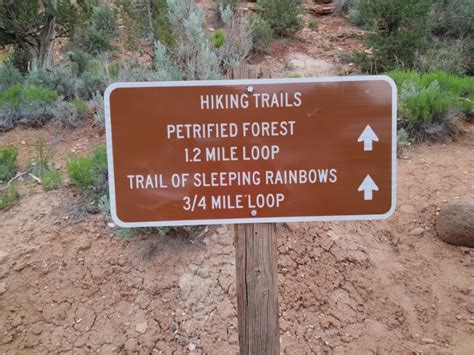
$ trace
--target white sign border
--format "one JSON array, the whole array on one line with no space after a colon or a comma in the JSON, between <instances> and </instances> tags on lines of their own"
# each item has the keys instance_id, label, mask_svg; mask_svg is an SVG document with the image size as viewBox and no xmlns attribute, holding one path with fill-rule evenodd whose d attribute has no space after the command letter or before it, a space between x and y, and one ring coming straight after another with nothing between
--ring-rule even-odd
<instances>
[{"instance_id":1,"label":"white sign border","mask_svg":"<svg viewBox=\"0 0 474 355\"><path fill-rule=\"evenodd\" d=\"M397 87L393 79L385 75L361 76L331 77L297 78L265 79L223 80L185 81L141 82L120 82L109 85L106 90L104 96L106 139L108 162L109 195L111 215L115 224L124 228L147 227L164 227L198 225L234 224L257 223L302 222L335 221L347 221L380 220L389 218L396 210L396 170L397 148ZM384 214L367 215L319 216L281 217L260 217L220 219L180 220L144 222L124 222L117 216L115 194L115 185L113 157L110 96L115 89L122 88L172 87L211 86L250 85L275 84L314 83L355 82L357 81L386 81L392 87L392 182L391 207L389 211Z\"/></svg>"}]
</instances>

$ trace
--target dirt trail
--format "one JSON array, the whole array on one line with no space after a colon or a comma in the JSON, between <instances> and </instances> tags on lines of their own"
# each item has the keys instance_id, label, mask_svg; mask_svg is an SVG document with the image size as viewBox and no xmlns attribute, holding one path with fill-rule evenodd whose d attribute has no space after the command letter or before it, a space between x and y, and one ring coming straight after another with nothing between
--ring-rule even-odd
<instances>
[{"instance_id":1,"label":"dirt trail","mask_svg":"<svg viewBox=\"0 0 474 355\"><path fill-rule=\"evenodd\" d=\"M106 216L98 215L74 223L67 220L77 198L70 188L44 193L37 189L23 196L18 205L0 215L0 353L36 353L133 352L233 354L238 350L235 296L233 230L225 226L212 228L197 239L189 240L180 236L146 236L125 240L113 236ZM438 239L434 230L434 219L438 208L448 200L474 193L474 126L470 125L460 139L447 145L419 145L408 151L406 159L398 160L398 205L396 214L388 221L339 223L304 223L278 226L279 264L282 352L286 354L333 353L425 353L469 354L474 348L474 251L447 245ZM30 144L21 145L20 138L30 143L38 134L47 134L47 130L15 130L0 137L0 144L15 143L24 151ZM66 151L91 142L66 140L58 143L57 151ZM100 140L91 130L88 137L94 142Z\"/></svg>"}]
</instances>

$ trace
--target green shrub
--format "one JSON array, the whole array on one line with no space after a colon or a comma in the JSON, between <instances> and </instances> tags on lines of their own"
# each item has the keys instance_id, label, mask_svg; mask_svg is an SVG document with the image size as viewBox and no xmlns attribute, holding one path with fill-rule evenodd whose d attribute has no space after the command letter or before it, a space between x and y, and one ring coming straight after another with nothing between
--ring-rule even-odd
<instances>
[{"instance_id":1,"label":"green shrub","mask_svg":"<svg viewBox=\"0 0 474 355\"><path fill-rule=\"evenodd\" d=\"M0 91L2 91L7 89L13 85L18 84L23 82L23 76L19 70L13 66L13 64L9 61L7 61L0 69Z\"/></svg>"},{"instance_id":2,"label":"green shrub","mask_svg":"<svg viewBox=\"0 0 474 355\"><path fill-rule=\"evenodd\" d=\"M280 36L287 36L292 34L299 30L302 26L302 16L304 9L296 0L257 0L257 12L262 18L268 22L276 34Z\"/></svg>"},{"instance_id":3,"label":"green shrub","mask_svg":"<svg viewBox=\"0 0 474 355\"><path fill-rule=\"evenodd\" d=\"M12 108L17 109L21 105L26 105L39 102L46 103L51 103L55 101L58 97L57 92L41 87L18 84L15 84L6 90L0 93L0 107L9 104Z\"/></svg>"},{"instance_id":4,"label":"green shrub","mask_svg":"<svg viewBox=\"0 0 474 355\"><path fill-rule=\"evenodd\" d=\"M13 182L12 184L10 184L6 190L0 191L0 210L5 210L11 207L16 203L19 198L19 194L16 186Z\"/></svg>"},{"instance_id":5,"label":"green shrub","mask_svg":"<svg viewBox=\"0 0 474 355\"><path fill-rule=\"evenodd\" d=\"M440 88L439 84L436 80L427 87L422 87L418 86L414 83L408 82L403 85L400 92L400 103L399 110L400 116L404 119L402 127L416 140L420 141L428 139L433 140L441 140L448 136L453 136L456 132L455 122L452 121L455 116L449 114L454 113L455 105L453 108L453 97L447 94Z\"/></svg>"},{"instance_id":6,"label":"green shrub","mask_svg":"<svg viewBox=\"0 0 474 355\"><path fill-rule=\"evenodd\" d=\"M457 38L470 36L474 36L474 0L451 0L445 1L438 2L438 13L439 21L437 27L437 31L443 32L444 34L457 37Z\"/></svg>"},{"instance_id":7,"label":"green shrub","mask_svg":"<svg viewBox=\"0 0 474 355\"><path fill-rule=\"evenodd\" d=\"M50 70L39 69L31 72L26 76L25 85L36 87L44 87L56 92L59 95L69 100L75 97L76 83L72 76L72 72L63 66L58 66Z\"/></svg>"},{"instance_id":8,"label":"green shrub","mask_svg":"<svg viewBox=\"0 0 474 355\"><path fill-rule=\"evenodd\" d=\"M397 145L399 150L401 150L405 149L410 146L411 142L410 141L410 137L408 133L404 128L400 128L397 133Z\"/></svg>"},{"instance_id":9,"label":"green shrub","mask_svg":"<svg viewBox=\"0 0 474 355\"><path fill-rule=\"evenodd\" d=\"M44 190L47 191L55 189L58 189L62 187L62 174L60 170L49 170L40 175L41 183Z\"/></svg>"},{"instance_id":10,"label":"green shrub","mask_svg":"<svg viewBox=\"0 0 474 355\"><path fill-rule=\"evenodd\" d=\"M91 99L96 92L104 92L106 88L106 79L102 76L98 74L91 71L86 71L80 76L80 80L81 79L77 88L77 93L80 98L87 100Z\"/></svg>"},{"instance_id":11,"label":"green shrub","mask_svg":"<svg viewBox=\"0 0 474 355\"><path fill-rule=\"evenodd\" d=\"M436 1L436 5L437 25L435 30L435 34L448 44L448 48L454 47L456 51L452 54L457 57L457 61L461 63L463 72L473 76L474 72L474 0L446 0L442 1ZM445 57L449 58L448 52ZM445 69L441 67L437 69Z\"/></svg>"},{"instance_id":12,"label":"green shrub","mask_svg":"<svg viewBox=\"0 0 474 355\"><path fill-rule=\"evenodd\" d=\"M220 8L221 18L224 24L225 38L220 48L216 48L216 52L220 69L224 74L232 67L240 64L246 60L250 53L253 47L252 34L252 25L248 17L240 16L233 11L231 7Z\"/></svg>"},{"instance_id":13,"label":"green shrub","mask_svg":"<svg viewBox=\"0 0 474 355\"><path fill-rule=\"evenodd\" d=\"M396 71L387 73L396 81L400 91L399 115L400 121L400 126L405 129L413 140L435 139L443 139L447 136L451 136L457 133L455 121L462 114L470 119L474 113L474 78L466 76L456 76L441 71L422 74L412 71Z\"/></svg>"},{"instance_id":14,"label":"green shrub","mask_svg":"<svg viewBox=\"0 0 474 355\"><path fill-rule=\"evenodd\" d=\"M446 93L447 96L452 98L451 105L451 111L459 111L469 117L472 117L474 113L474 78L467 76L459 76L440 71L422 74L412 71L402 71L396 70L388 73L388 75L394 79L399 87L401 87L407 83L415 83L418 87L426 88L436 81L442 91Z\"/></svg>"},{"instance_id":15,"label":"green shrub","mask_svg":"<svg viewBox=\"0 0 474 355\"><path fill-rule=\"evenodd\" d=\"M250 19L252 28L252 44L253 42L252 48L254 52L263 52L268 45L270 44L273 38L274 34L273 30L269 23L257 15L252 15Z\"/></svg>"},{"instance_id":16,"label":"green shrub","mask_svg":"<svg viewBox=\"0 0 474 355\"><path fill-rule=\"evenodd\" d=\"M85 26L82 33L79 46L83 48L85 52L92 54L98 54L112 49L112 41L117 37L118 33L117 15L115 10L110 5L104 4L95 8L90 20Z\"/></svg>"},{"instance_id":17,"label":"green shrub","mask_svg":"<svg viewBox=\"0 0 474 355\"><path fill-rule=\"evenodd\" d=\"M71 156L67 163L67 169L72 185L75 186L84 194L98 199L102 196L107 193L108 189L107 182L107 155L105 147L97 147L89 156L79 157Z\"/></svg>"},{"instance_id":18,"label":"green shrub","mask_svg":"<svg viewBox=\"0 0 474 355\"><path fill-rule=\"evenodd\" d=\"M464 39L435 41L431 47L422 55L418 57L416 68L421 71L426 72L443 71L448 73L460 75L467 73L469 70L469 60L467 50L467 44Z\"/></svg>"},{"instance_id":19,"label":"green shrub","mask_svg":"<svg viewBox=\"0 0 474 355\"><path fill-rule=\"evenodd\" d=\"M20 124L33 127L40 127L55 116L54 110L56 101L58 97L57 93L51 90L45 88L33 86L28 86L20 84L15 84L6 90L0 93L0 131L5 131L11 129Z\"/></svg>"},{"instance_id":20,"label":"green shrub","mask_svg":"<svg viewBox=\"0 0 474 355\"><path fill-rule=\"evenodd\" d=\"M318 29L318 25L319 25L317 20L313 19L311 19L308 24L308 26L311 30L316 31Z\"/></svg>"},{"instance_id":21,"label":"green shrub","mask_svg":"<svg viewBox=\"0 0 474 355\"><path fill-rule=\"evenodd\" d=\"M72 103L77 110L78 112L81 116L85 116L87 112L88 108L86 103L82 100L78 99L74 99L72 102Z\"/></svg>"},{"instance_id":22,"label":"green shrub","mask_svg":"<svg viewBox=\"0 0 474 355\"><path fill-rule=\"evenodd\" d=\"M400 67L407 68L414 68L418 52L425 50L428 46L428 38L431 33L432 21L431 0L360 0L356 3L355 10L363 20L365 25L370 31L367 37L367 44L373 53L369 56L363 52L359 53L358 63L363 71L373 73Z\"/></svg>"},{"instance_id":23,"label":"green shrub","mask_svg":"<svg viewBox=\"0 0 474 355\"><path fill-rule=\"evenodd\" d=\"M83 110L82 105L79 106L79 108L73 103L78 101L69 102L63 101L60 100L50 107L50 111L52 114L54 119L58 121L65 127L71 128L80 127L84 122L86 115Z\"/></svg>"},{"instance_id":24,"label":"green shrub","mask_svg":"<svg viewBox=\"0 0 474 355\"><path fill-rule=\"evenodd\" d=\"M169 49L160 41L155 41L154 58L153 62L155 71L155 78L158 80L193 80L218 79L220 75L219 61L211 42L205 29L204 14L201 8L197 6L194 1L182 0L168 0L168 20L174 36L176 40L176 45Z\"/></svg>"},{"instance_id":25,"label":"green shrub","mask_svg":"<svg viewBox=\"0 0 474 355\"><path fill-rule=\"evenodd\" d=\"M17 170L17 159L18 151L16 147L7 147L0 149L0 181L5 181L16 175Z\"/></svg>"},{"instance_id":26,"label":"green shrub","mask_svg":"<svg viewBox=\"0 0 474 355\"><path fill-rule=\"evenodd\" d=\"M225 32L223 29L219 29L215 31L212 38L213 42L215 48L220 48L224 45L225 39Z\"/></svg>"},{"instance_id":27,"label":"green shrub","mask_svg":"<svg viewBox=\"0 0 474 355\"><path fill-rule=\"evenodd\" d=\"M67 54L71 63L71 69L75 76L79 76L83 74L89 67L90 63L92 59L91 55L79 49L74 49L68 52L67 53Z\"/></svg>"}]
</instances>

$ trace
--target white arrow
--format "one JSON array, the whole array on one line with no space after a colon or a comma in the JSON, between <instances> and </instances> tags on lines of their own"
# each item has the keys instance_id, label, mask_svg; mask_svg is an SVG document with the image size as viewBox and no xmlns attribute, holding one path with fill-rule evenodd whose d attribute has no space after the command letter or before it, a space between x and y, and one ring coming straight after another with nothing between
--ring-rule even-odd
<instances>
[{"instance_id":1,"label":"white arrow","mask_svg":"<svg viewBox=\"0 0 474 355\"><path fill-rule=\"evenodd\" d=\"M373 191L379 191L378 187L370 176L371 175L367 175L361 185L359 186L358 191L364 191L364 200L372 200L373 198Z\"/></svg>"},{"instance_id":2,"label":"white arrow","mask_svg":"<svg viewBox=\"0 0 474 355\"><path fill-rule=\"evenodd\" d=\"M372 151L373 149L373 141L377 142L380 140L379 139L375 133L370 126L371 125L367 125L362 133L358 139L358 142L364 142L364 151Z\"/></svg>"}]
</instances>

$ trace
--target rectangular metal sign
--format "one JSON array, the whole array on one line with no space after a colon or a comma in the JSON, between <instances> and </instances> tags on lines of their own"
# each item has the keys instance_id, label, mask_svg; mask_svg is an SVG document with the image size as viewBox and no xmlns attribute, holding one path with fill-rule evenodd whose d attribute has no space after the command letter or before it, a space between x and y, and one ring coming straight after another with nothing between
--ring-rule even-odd
<instances>
[{"instance_id":1,"label":"rectangular metal sign","mask_svg":"<svg viewBox=\"0 0 474 355\"><path fill-rule=\"evenodd\" d=\"M360 76L355 77L221 81L135 83L115 83L108 87L105 96L105 105L111 210L114 221L122 227L299 221L367 220L388 218L395 210L396 144L396 85L387 76Z\"/></svg>"}]
</instances>

